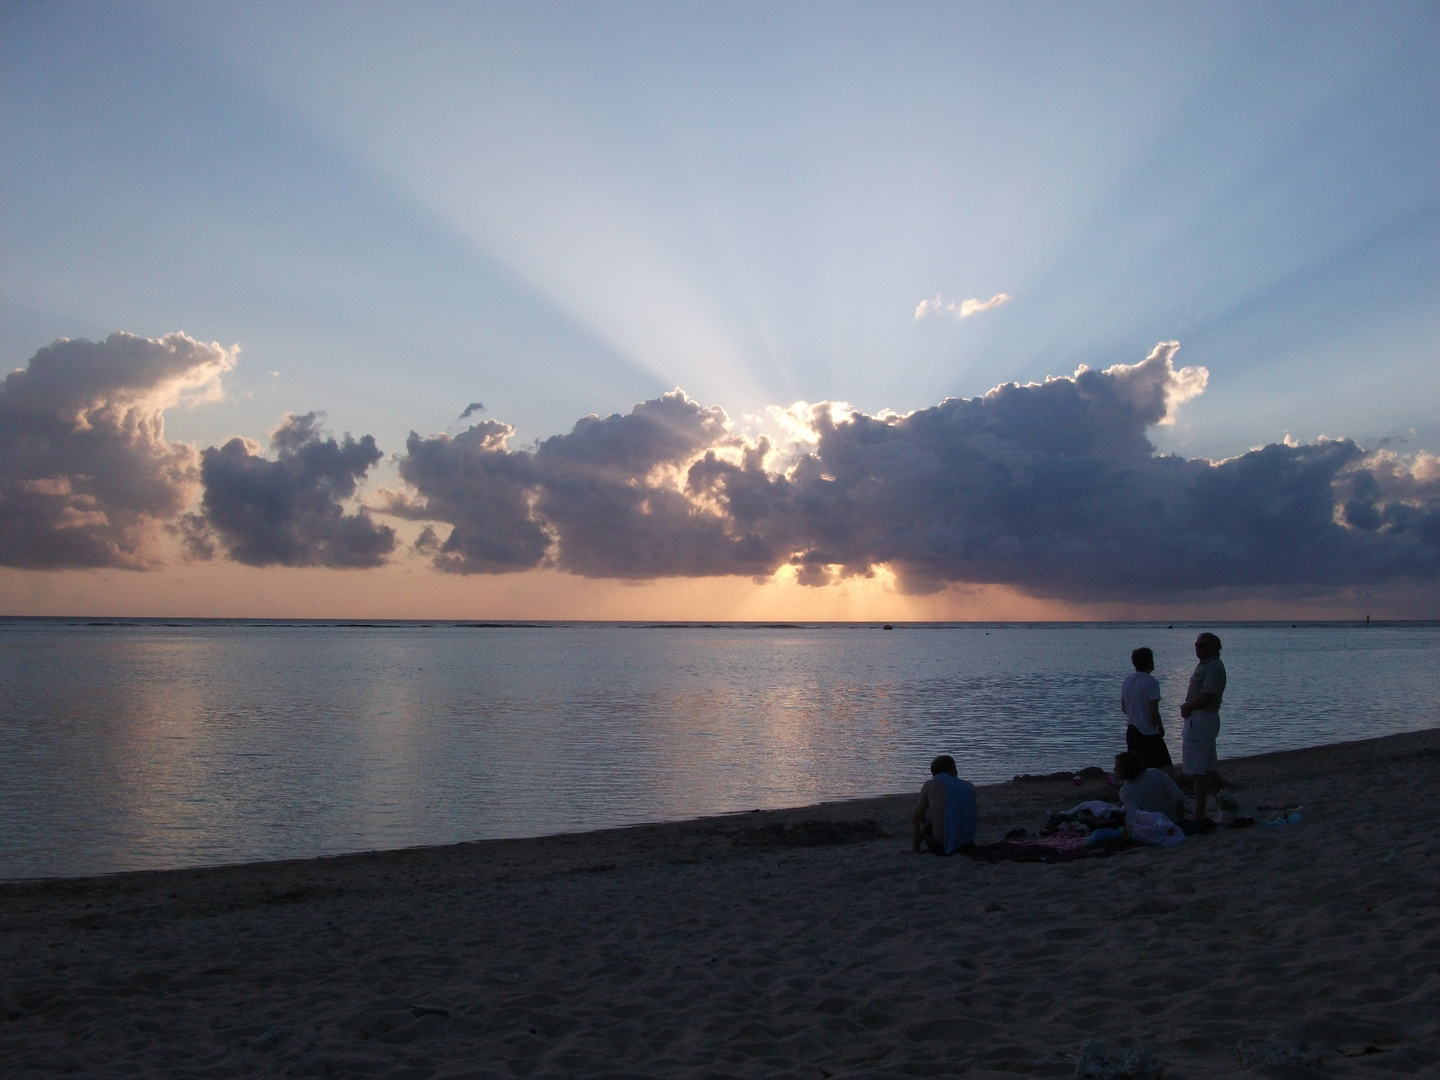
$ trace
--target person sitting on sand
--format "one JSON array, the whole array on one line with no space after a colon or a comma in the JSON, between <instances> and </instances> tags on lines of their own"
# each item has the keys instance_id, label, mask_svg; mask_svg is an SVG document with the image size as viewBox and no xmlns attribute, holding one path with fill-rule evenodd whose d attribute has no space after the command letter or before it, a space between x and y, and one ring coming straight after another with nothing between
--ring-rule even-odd
<instances>
[{"instance_id":1,"label":"person sitting on sand","mask_svg":"<svg viewBox=\"0 0 1440 1080\"><path fill-rule=\"evenodd\" d=\"M1213 790L1218 794L1222 784L1218 771L1216 742L1220 728L1220 710L1226 685L1226 670L1220 658L1221 641L1214 633L1204 632L1197 636L1194 646L1195 654L1199 662L1190 680L1185 701L1179 710L1185 721L1182 733L1182 770L1193 779L1196 805L1195 820L1206 821L1207 794Z\"/></svg>"},{"instance_id":2,"label":"person sitting on sand","mask_svg":"<svg viewBox=\"0 0 1440 1080\"><path fill-rule=\"evenodd\" d=\"M1119 792L1121 801L1126 810L1161 813L1178 825L1183 819L1184 795L1169 775L1157 768L1147 767L1141 755L1133 751L1119 753L1115 759L1115 775L1123 782Z\"/></svg>"},{"instance_id":3,"label":"person sitting on sand","mask_svg":"<svg viewBox=\"0 0 1440 1080\"><path fill-rule=\"evenodd\" d=\"M1152 674L1155 667L1153 651L1146 646L1132 650L1131 660L1135 670L1126 677L1122 685L1120 707L1127 716L1126 743L1127 749L1140 755L1147 767L1164 770L1168 774L1173 770L1173 763L1165 740L1159 705L1161 697L1159 684Z\"/></svg>"},{"instance_id":4,"label":"person sitting on sand","mask_svg":"<svg viewBox=\"0 0 1440 1080\"><path fill-rule=\"evenodd\" d=\"M922 786L918 803L912 814L913 835L912 850L920 853L923 843L932 854L947 855L972 845L976 834L977 808L975 789L969 782L959 779L955 759L948 755L940 755L930 765L932 778Z\"/></svg>"}]
</instances>

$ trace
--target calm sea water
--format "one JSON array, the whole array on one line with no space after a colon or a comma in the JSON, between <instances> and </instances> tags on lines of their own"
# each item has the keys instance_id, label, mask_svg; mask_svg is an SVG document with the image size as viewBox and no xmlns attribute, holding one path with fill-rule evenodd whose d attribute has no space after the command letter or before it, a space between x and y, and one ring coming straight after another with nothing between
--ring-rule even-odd
<instances>
[{"instance_id":1,"label":"calm sea water","mask_svg":"<svg viewBox=\"0 0 1440 1080\"><path fill-rule=\"evenodd\" d=\"M977 782L1109 762L1124 740L1117 693L1133 646L1154 648L1173 751L1179 759L1177 706L1193 664L1194 625L905 625L709 626L98 622L0 619L0 879L256 860L568 831L911 790L927 777L930 757L950 751ZM1374 625L1219 625L1230 682L1223 713L1222 757L1430 727L1440 723L1440 624Z\"/></svg>"}]
</instances>

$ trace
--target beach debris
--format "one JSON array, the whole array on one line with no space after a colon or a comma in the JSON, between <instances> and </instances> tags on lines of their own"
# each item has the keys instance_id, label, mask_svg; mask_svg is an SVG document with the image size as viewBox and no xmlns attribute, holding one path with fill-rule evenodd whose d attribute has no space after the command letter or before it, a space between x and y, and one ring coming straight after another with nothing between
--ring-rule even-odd
<instances>
[{"instance_id":1,"label":"beach debris","mask_svg":"<svg viewBox=\"0 0 1440 1080\"><path fill-rule=\"evenodd\" d=\"M427 1015L434 1015L443 1018L448 1018L450 1014L448 1009L442 1006L422 1004L412 1004L410 1008L413 1015L418 1018Z\"/></svg>"},{"instance_id":2,"label":"beach debris","mask_svg":"<svg viewBox=\"0 0 1440 1080\"><path fill-rule=\"evenodd\" d=\"M280 1042L286 1035L285 1029L279 1025L270 1025L256 1038L256 1046L263 1049L268 1048Z\"/></svg>"},{"instance_id":3,"label":"beach debris","mask_svg":"<svg viewBox=\"0 0 1440 1080\"><path fill-rule=\"evenodd\" d=\"M738 847L801 847L851 844L892 837L873 818L856 821L838 821L810 820L787 824L778 822L765 826L741 830L734 835L733 842Z\"/></svg>"},{"instance_id":4,"label":"beach debris","mask_svg":"<svg viewBox=\"0 0 1440 1080\"><path fill-rule=\"evenodd\" d=\"M1323 1058L1321 1053L1303 1044L1287 1044L1271 1042L1260 1044L1240 1044L1238 1051L1241 1066L1247 1068L1258 1066L1285 1066L1298 1065L1317 1067L1322 1064Z\"/></svg>"},{"instance_id":5,"label":"beach debris","mask_svg":"<svg viewBox=\"0 0 1440 1080\"><path fill-rule=\"evenodd\" d=\"M1090 1080L1163 1080L1164 1072L1163 1067L1156 1057L1148 1052L1137 1048L1117 1046L1102 1038L1086 1040L1076 1064L1075 1077Z\"/></svg>"},{"instance_id":6,"label":"beach debris","mask_svg":"<svg viewBox=\"0 0 1440 1080\"><path fill-rule=\"evenodd\" d=\"M1282 809L1270 815L1259 823L1263 827L1276 827L1301 823L1304 807L1297 807L1292 810Z\"/></svg>"},{"instance_id":7,"label":"beach debris","mask_svg":"<svg viewBox=\"0 0 1440 1080\"><path fill-rule=\"evenodd\" d=\"M1013 782L1068 781L1074 782L1074 777L1079 776L1084 781L1102 781L1107 774L1106 770L1097 766L1090 766L1077 770L1068 770L1044 774L1016 774L1013 778Z\"/></svg>"}]
</instances>

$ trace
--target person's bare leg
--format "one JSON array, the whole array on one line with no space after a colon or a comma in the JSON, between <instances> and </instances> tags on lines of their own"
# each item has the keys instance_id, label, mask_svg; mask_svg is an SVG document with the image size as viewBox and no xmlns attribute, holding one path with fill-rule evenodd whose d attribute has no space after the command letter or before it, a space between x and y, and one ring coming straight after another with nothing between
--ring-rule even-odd
<instances>
[{"instance_id":1,"label":"person's bare leg","mask_svg":"<svg viewBox=\"0 0 1440 1080\"><path fill-rule=\"evenodd\" d=\"M922 825L918 822L912 822L912 852L919 853L922 847Z\"/></svg>"},{"instance_id":2,"label":"person's bare leg","mask_svg":"<svg viewBox=\"0 0 1440 1080\"><path fill-rule=\"evenodd\" d=\"M1196 775L1193 779L1196 808L1195 813L1195 820L1200 821L1205 819L1206 813L1206 806L1210 784L1208 775Z\"/></svg>"}]
</instances>

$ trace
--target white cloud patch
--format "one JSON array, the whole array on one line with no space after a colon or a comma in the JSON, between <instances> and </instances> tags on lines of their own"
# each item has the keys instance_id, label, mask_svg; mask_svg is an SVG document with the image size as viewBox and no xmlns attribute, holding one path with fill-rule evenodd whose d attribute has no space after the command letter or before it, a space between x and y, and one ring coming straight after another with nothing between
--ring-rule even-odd
<instances>
[{"instance_id":1,"label":"white cloud patch","mask_svg":"<svg viewBox=\"0 0 1440 1080\"><path fill-rule=\"evenodd\" d=\"M1103 370L1105 375L1113 376L1138 405L1153 398L1158 386L1164 411L1155 424L1162 426L1174 425L1178 407L1202 394L1208 384L1209 374L1207 369L1199 366L1176 369L1173 365L1173 359L1180 346L1178 341L1160 342L1145 361L1138 365L1117 364ZM1088 369L1083 366L1076 373L1077 377Z\"/></svg>"},{"instance_id":2,"label":"white cloud patch","mask_svg":"<svg viewBox=\"0 0 1440 1080\"><path fill-rule=\"evenodd\" d=\"M235 364L237 350L200 342L178 332L155 340L117 332L101 342L61 339L38 351L25 368L10 373L0 385L0 564L30 568L95 567L145 568L157 563L162 529L191 501L198 486L198 456L192 447L164 439L163 411L180 403L212 400L221 396L221 376Z\"/></svg>"},{"instance_id":3,"label":"white cloud patch","mask_svg":"<svg viewBox=\"0 0 1440 1080\"><path fill-rule=\"evenodd\" d=\"M987 300L973 298L957 302L944 302L938 293L934 299L925 299L920 302L915 311L915 319L920 320L930 316L952 315L959 321L971 316L1000 306L1008 302L1012 297L1006 293L999 293Z\"/></svg>"}]
</instances>

